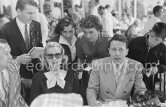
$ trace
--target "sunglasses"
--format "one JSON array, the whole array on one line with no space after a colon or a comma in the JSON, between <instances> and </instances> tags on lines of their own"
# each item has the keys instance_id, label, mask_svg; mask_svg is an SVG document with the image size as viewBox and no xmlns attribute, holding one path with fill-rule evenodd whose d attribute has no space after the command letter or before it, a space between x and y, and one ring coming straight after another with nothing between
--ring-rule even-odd
<instances>
[{"instance_id":1,"label":"sunglasses","mask_svg":"<svg viewBox=\"0 0 166 107\"><path fill-rule=\"evenodd\" d=\"M55 57L57 59L61 58L62 54L61 53L58 53L54 54L48 54L46 55L48 59L53 59Z\"/></svg>"}]
</instances>

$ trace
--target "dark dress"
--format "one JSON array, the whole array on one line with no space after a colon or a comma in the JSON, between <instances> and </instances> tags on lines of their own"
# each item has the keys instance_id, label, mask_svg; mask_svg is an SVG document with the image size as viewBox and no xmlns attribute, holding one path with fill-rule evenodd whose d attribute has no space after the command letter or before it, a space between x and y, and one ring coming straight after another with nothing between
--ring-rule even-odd
<instances>
[{"instance_id":1,"label":"dark dress","mask_svg":"<svg viewBox=\"0 0 166 107\"><path fill-rule=\"evenodd\" d=\"M58 85L57 84L53 87L48 89L47 86L46 82L47 80L46 75L45 77L44 72L39 72L34 75L32 81L31 92L31 96L30 98L32 102L38 95L46 93L73 93L73 92L77 93L78 91L77 87L78 88L77 84L74 83L77 81L74 77L74 71L70 70L68 70L65 78L63 79L66 81L64 89L63 89Z\"/></svg>"}]
</instances>

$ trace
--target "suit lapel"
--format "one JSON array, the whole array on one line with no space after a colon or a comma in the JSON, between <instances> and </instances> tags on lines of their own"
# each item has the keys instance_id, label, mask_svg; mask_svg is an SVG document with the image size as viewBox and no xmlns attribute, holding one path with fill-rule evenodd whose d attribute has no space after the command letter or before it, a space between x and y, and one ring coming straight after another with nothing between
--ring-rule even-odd
<instances>
[{"instance_id":1,"label":"suit lapel","mask_svg":"<svg viewBox=\"0 0 166 107\"><path fill-rule=\"evenodd\" d=\"M26 48L25 43L23 37L19 28L18 27L17 23L16 22L16 17L13 21L12 27L13 25L12 30L12 35L10 36L12 40L18 48L20 50L22 51L20 52L26 53L26 49L25 46Z\"/></svg>"}]
</instances>

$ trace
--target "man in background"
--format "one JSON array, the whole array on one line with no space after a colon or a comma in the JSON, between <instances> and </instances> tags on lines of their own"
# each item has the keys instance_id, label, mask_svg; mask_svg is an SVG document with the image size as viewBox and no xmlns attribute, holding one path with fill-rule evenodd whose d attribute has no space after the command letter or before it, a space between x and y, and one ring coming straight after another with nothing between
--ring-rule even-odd
<instances>
[{"instance_id":1,"label":"man in background","mask_svg":"<svg viewBox=\"0 0 166 107\"><path fill-rule=\"evenodd\" d=\"M33 0L18 0L16 6L17 16L10 22L4 25L4 26L0 28L0 38L2 38L6 40L11 48L11 54L13 58L15 58L18 63L20 63L20 73L23 86L22 89L24 89L24 93L22 94L25 99L25 100L29 105L30 89L32 81L32 77L34 73L36 73L39 69L40 68L36 65L39 64L39 60L37 59L32 59L32 57L27 53L34 47L42 47L42 37L40 23L33 20L36 12L38 8L38 4Z\"/></svg>"}]
</instances>

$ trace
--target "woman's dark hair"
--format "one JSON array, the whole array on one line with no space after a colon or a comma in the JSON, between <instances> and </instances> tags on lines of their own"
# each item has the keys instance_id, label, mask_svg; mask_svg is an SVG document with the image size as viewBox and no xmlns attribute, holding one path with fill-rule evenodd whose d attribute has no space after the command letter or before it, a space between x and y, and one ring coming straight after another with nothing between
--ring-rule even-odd
<instances>
[{"instance_id":1,"label":"woman's dark hair","mask_svg":"<svg viewBox=\"0 0 166 107\"><path fill-rule=\"evenodd\" d=\"M56 26L54 32L56 34L60 35L61 33L64 29L64 27L71 25L74 27L74 23L72 19L73 18L67 17L61 19L60 20Z\"/></svg>"},{"instance_id":2,"label":"woman's dark hair","mask_svg":"<svg viewBox=\"0 0 166 107\"><path fill-rule=\"evenodd\" d=\"M119 41L125 43L126 43L126 48L128 48L128 41L126 37L124 36L126 35L121 34L118 34L114 35L110 41L110 45L112 41Z\"/></svg>"},{"instance_id":3,"label":"woman's dark hair","mask_svg":"<svg viewBox=\"0 0 166 107\"><path fill-rule=\"evenodd\" d=\"M80 21L80 27L85 28L94 28L98 31L102 31L102 25L98 17L93 15L90 15L84 18Z\"/></svg>"}]
</instances>

